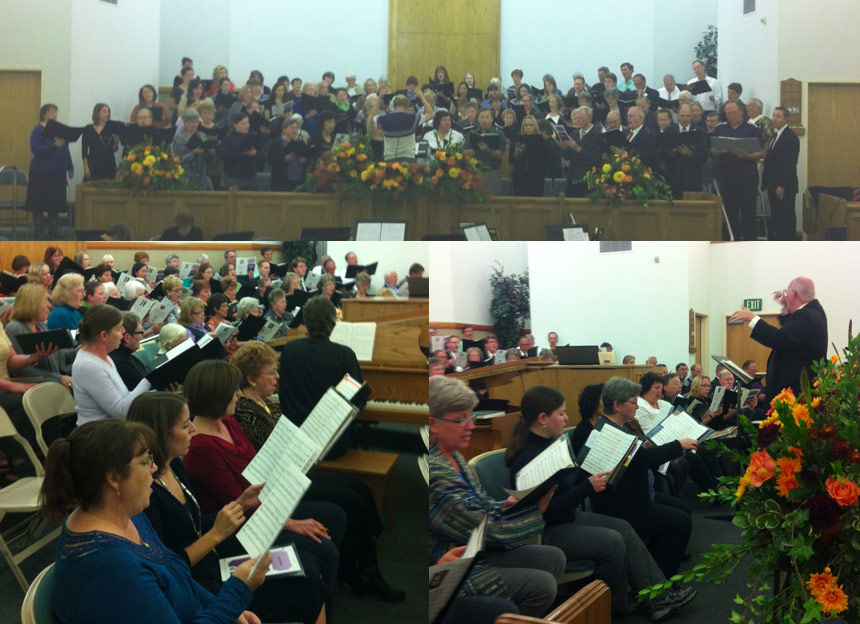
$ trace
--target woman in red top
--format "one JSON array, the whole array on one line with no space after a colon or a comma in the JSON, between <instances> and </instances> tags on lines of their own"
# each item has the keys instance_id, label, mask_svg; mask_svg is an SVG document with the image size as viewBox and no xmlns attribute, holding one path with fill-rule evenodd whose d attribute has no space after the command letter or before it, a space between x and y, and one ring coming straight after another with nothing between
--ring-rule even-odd
<instances>
[{"instance_id":1,"label":"woman in red top","mask_svg":"<svg viewBox=\"0 0 860 624\"><path fill-rule=\"evenodd\" d=\"M157 92L154 86L148 84L141 87L139 91L139 104L135 106L130 116L130 121L136 124L138 110L144 108L149 108L152 114L153 124L156 128L166 128L170 122L169 114L165 106L157 101Z\"/></svg>"}]
</instances>

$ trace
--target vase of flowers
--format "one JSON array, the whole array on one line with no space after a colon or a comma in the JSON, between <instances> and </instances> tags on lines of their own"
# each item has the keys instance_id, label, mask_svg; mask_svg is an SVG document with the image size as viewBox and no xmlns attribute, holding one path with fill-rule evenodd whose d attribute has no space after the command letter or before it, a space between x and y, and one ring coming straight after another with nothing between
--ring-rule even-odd
<instances>
[{"instance_id":1,"label":"vase of flowers","mask_svg":"<svg viewBox=\"0 0 860 624\"><path fill-rule=\"evenodd\" d=\"M590 192L586 195L594 202L604 200L609 210L626 200L634 200L640 202L643 207L647 207L649 200L661 200L672 201L671 189L661 176L657 175L636 156L620 151L614 151L604 155L604 163L600 166L592 168L583 178Z\"/></svg>"},{"instance_id":2,"label":"vase of flowers","mask_svg":"<svg viewBox=\"0 0 860 624\"><path fill-rule=\"evenodd\" d=\"M172 155L160 145L143 143L131 148L123 158L118 168L115 180L116 185L123 188L131 189L132 193L142 190L180 190L190 188L190 180L178 157Z\"/></svg>"},{"instance_id":3,"label":"vase of flowers","mask_svg":"<svg viewBox=\"0 0 860 624\"><path fill-rule=\"evenodd\" d=\"M642 598L657 595L675 583L695 580L724 581L743 558L752 554L750 596L735 598L740 610L732 611L732 622L773 621L806 622L836 615L849 622L860 622L860 505L860 337L852 337L850 325L848 346L839 354L812 365L817 378L810 385L804 372L798 397L789 388L782 391L772 400L766 419L756 426L741 416L741 421L753 447L751 454L734 453L735 458L748 466L742 476L720 478L724 491L702 494L703 499L730 502L736 511L732 522L743 530L744 544L719 545L692 569L639 593ZM766 582L772 572L777 574L773 588Z\"/></svg>"},{"instance_id":4,"label":"vase of flowers","mask_svg":"<svg viewBox=\"0 0 860 624\"><path fill-rule=\"evenodd\" d=\"M482 203L487 201L483 180L481 176L481 164L477 159L467 156L460 151L459 146L454 145L442 150L435 150L430 153L429 168L431 174L429 180L430 187L434 194L456 197L465 201L470 201Z\"/></svg>"}]
</instances>

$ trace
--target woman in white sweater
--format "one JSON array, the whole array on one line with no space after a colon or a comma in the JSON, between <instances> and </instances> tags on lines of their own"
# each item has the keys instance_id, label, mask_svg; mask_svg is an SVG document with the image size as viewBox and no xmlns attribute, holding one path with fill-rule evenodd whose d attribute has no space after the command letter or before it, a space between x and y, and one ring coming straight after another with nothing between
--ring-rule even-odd
<instances>
[{"instance_id":1,"label":"woman in white sweater","mask_svg":"<svg viewBox=\"0 0 860 624\"><path fill-rule=\"evenodd\" d=\"M80 325L78 340L83 346L76 357L72 369L72 381L78 414L77 425L105 418L125 418L129 407L134 398L151 389L150 382L144 378L131 392L127 389L108 354L120 345L124 332L121 313L117 308L107 305L96 305L89 308L84 315Z\"/></svg>"}]
</instances>

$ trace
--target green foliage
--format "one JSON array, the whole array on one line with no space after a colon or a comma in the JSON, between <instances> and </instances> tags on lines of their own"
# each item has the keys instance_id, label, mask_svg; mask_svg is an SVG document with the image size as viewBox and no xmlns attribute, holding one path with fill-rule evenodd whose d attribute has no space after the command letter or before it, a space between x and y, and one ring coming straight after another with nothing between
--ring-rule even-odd
<instances>
[{"instance_id":1,"label":"green foliage","mask_svg":"<svg viewBox=\"0 0 860 624\"><path fill-rule=\"evenodd\" d=\"M316 241L297 241L285 241L283 244L283 250L284 256L288 261L298 256L304 257L307 260L308 270L315 265L317 258Z\"/></svg>"},{"instance_id":2,"label":"green foliage","mask_svg":"<svg viewBox=\"0 0 860 624\"><path fill-rule=\"evenodd\" d=\"M494 321L494 331L499 340L500 345L509 348L516 346L524 325L524 320L530 316L530 295L528 270L522 274L505 275L502 267L498 262L490 277L490 283L492 291L492 297L490 305L490 313Z\"/></svg>"},{"instance_id":3,"label":"green foliage","mask_svg":"<svg viewBox=\"0 0 860 624\"><path fill-rule=\"evenodd\" d=\"M708 25L707 30L703 33L702 38L699 43L695 46L694 51L695 57L704 63L706 70L706 74L716 78L718 74L718 30L716 26Z\"/></svg>"}]
</instances>

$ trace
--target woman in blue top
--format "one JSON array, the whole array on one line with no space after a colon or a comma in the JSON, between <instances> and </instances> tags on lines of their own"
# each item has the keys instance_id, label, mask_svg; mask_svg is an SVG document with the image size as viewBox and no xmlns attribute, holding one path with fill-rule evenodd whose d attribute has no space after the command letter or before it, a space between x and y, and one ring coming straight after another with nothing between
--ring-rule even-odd
<instances>
[{"instance_id":1,"label":"woman in blue top","mask_svg":"<svg viewBox=\"0 0 860 624\"><path fill-rule=\"evenodd\" d=\"M49 120L57 120L58 107L53 104L44 104L39 111L40 123L33 129L30 139L30 148L33 155L30 165L25 208L33 212L35 224L35 238L56 238L57 228L57 214L68 210L66 198L66 176L71 179L75 173L68 146L63 139L56 138L52 140L43 138L42 134L46 125Z\"/></svg>"},{"instance_id":2,"label":"woman in blue top","mask_svg":"<svg viewBox=\"0 0 860 624\"><path fill-rule=\"evenodd\" d=\"M85 288L82 275L75 273L67 273L59 278L53 292L54 308L51 312L47 322L48 329L62 329L77 330L82 317L80 309L85 292Z\"/></svg>"},{"instance_id":3,"label":"woman in blue top","mask_svg":"<svg viewBox=\"0 0 860 624\"><path fill-rule=\"evenodd\" d=\"M44 514L56 522L62 522L70 505L77 506L65 520L57 548L53 610L60 623L117 621L129 624L137 622L188 623L259 624L259 618L245 609L251 599L253 591L263 583L272 556L268 553L255 574L250 574L256 559L243 563L215 597L193 580L186 561L163 545L143 512L149 503L155 465L149 450L154 444L152 431L143 424L116 419L107 419L85 424L52 444L46 460L46 472L41 494Z\"/></svg>"}]
</instances>

